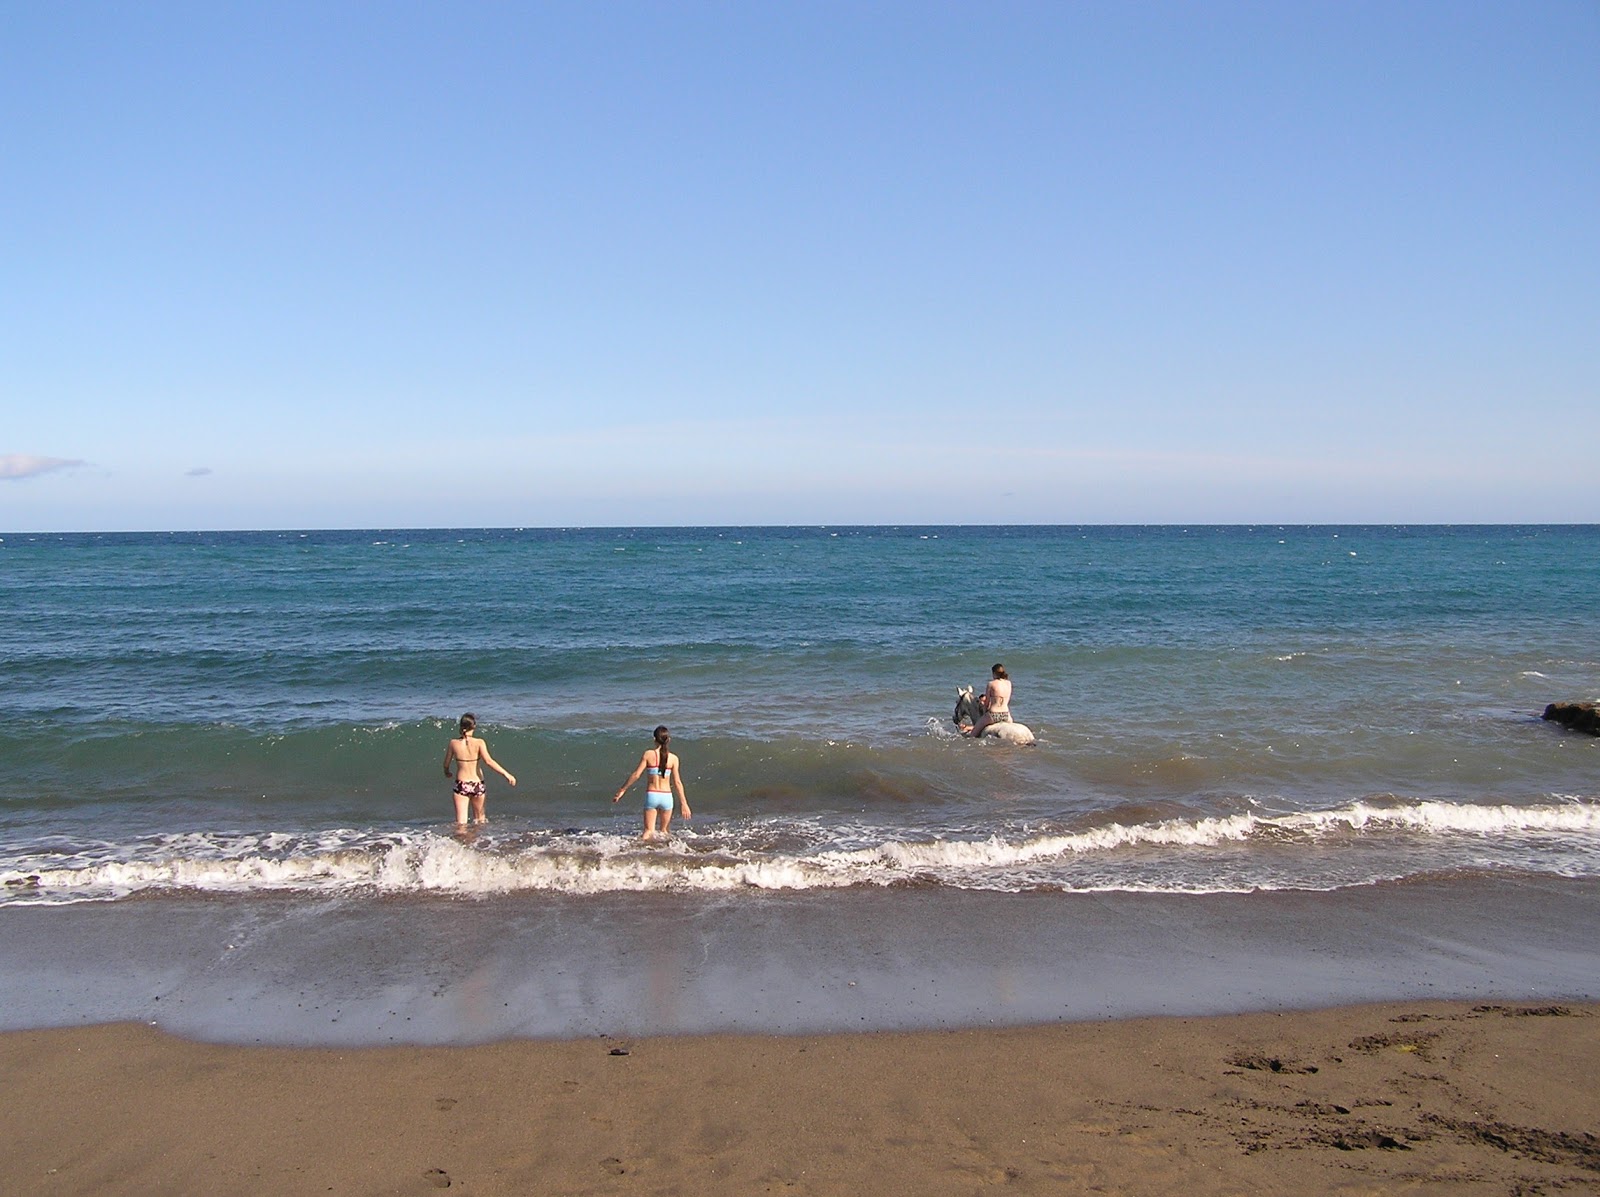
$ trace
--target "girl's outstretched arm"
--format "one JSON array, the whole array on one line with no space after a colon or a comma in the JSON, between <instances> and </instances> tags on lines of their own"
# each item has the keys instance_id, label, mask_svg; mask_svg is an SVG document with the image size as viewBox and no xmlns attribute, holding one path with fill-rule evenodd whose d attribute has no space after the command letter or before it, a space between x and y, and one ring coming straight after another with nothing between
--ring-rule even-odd
<instances>
[{"instance_id":1,"label":"girl's outstretched arm","mask_svg":"<svg viewBox=\"0 0 1600 1197\"><path fill-rule=\"evenodd\" d=\"M513 788L517 785L515 776L508 771L492 758L487 744L480 741L481 748L480 759L506 779Z\"/></svg>"},{"instance_id":2,"label":"girl's outstretched arm","mask_svg":"<svg viewBox=\"0 0 1600 1197\"><path fill-rule=\"evenodd\" d=\"M638 780L648 766L648 750L642 753L638 764L612 799L614 803L619 801L628 788Z\"/></svg>"},{"instance_id":3,"label":"girl's outstretched arm","mask_svg":"<svg viewBox=\"0 0 1600 1197\"><path fill-rule=\"evenodd\" d=\"M687 801L681 775L681 763L672 768L671 776L674 787L676 791L679 804L679 814L685 819L693 818Z\"/></svg>"}]
</instances>

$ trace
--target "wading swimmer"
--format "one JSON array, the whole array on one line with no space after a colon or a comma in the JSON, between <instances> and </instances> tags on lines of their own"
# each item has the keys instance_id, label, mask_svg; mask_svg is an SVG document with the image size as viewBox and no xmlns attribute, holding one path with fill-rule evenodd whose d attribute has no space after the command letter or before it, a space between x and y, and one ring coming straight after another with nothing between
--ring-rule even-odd
<instances>
[{"instance_id":1,"label":"wading swimmer","mask_svg":"<svg viewBox=\"0 0 1600 1197\"><path fill-rule=\"evenodd\" d=\"M980 738L985 728L993 724L1012 721L1009 704L1013 685L1003 664L995 663L991 670L992 676L979 700L980 715L969 731L963 728L963 734Z\"/></svg>"},{"instance_id":2,"label":"wading swimmer","mask_svg":"<svg viewBox=\"0 0 1600 1197\"><path fill-rule=\"evenodd\" d=\"M459 721L460 737L450 741L444 757L443 768L445 776L454 779L453 794L457 826L465 826L468 822L469 802L473 823L482 824L487 822L485 810L486 792L479 765L486 765L505 778L513 788L516 784L516 777L494 760L486 743L475 736L476 716L467 712Z\"/></svg>"},{"instance_id":3,"label":"wading swimmer","mask_svg":"<svg viewBox=\"0 0 1600 1197\"><path fill-rule=\"evenodd\" d=\"M643 840L650 841L668 834L673 812L673 794L675 790L680 815L685 819L691 818L691 811L684 792L678 756L669 750L670 734L666 726L658 726L654 732L655 747L644 750L638 764L613 798L614 803L619 801L628 788L642 775L647 775L645 807L643 813Z\"/></svg>"}]
</instances>

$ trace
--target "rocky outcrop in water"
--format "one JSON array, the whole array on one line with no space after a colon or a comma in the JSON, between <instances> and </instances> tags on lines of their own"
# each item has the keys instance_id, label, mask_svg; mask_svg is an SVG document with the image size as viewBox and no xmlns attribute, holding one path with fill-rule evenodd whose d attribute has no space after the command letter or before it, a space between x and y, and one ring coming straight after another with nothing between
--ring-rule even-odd
<instances>
[{"instance_id":1,"label":"rocky outcrop in water","mask_svg":"<svg viewBox=\"0 0 1600 1197\"><path fill-rule=\"evenodd\" d=\"M1583 702L1556 702L1548 705L1543 714L1544 720L1557 722L1569 728L1600 737L1600 704Z\"/></svg>"}]
</instances>

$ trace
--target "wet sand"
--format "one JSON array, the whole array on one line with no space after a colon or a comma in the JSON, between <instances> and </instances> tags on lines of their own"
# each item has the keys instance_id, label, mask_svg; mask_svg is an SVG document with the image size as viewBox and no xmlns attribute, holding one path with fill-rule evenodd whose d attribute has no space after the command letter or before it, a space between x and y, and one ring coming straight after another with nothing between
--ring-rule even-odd
<instances>
[{"instance_id":1,"label":"wet sand","mask_svg":"<svg viewBox=\"0 0 1600 1197\"><path fill-rule=\"evenodd\" d=\"M130 1022L156 1025L184 1038L244 1045L318 1046L467 1045L513 1039L946 1030L1154 1016L1191 1016L1330 1007L1397 1000L1600 1001L1600 882L1500 877L1315 893L1218 894L991 894L929 889L697 898L693 895L511 896L480 902L441 898L313 900L292 896L184 897L0 910L0 1031Z\"/></svg>"},{"instance_id":2,"label":"wet sand","mask_svg":"<svg viewBox=\"0 0 1600 1197\"><path fill-rule=\"evenodd\" d=\"M794 1037L747 1036L509 1041L472 1047L298 1048L201 1044L130 1024L0 1034L1 1191L37 1193L306 1193L652 1194L1301 1193L1600 1193L1600 1005L1406 1002L1306 1012L1060 1024L1049 1027Z\"/></svg>"}]
</instances>

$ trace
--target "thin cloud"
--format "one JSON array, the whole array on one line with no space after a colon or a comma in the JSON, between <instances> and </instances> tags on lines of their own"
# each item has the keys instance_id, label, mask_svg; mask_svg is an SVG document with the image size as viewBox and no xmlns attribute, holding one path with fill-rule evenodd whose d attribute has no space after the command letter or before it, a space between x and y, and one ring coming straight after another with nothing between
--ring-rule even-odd
<instances>
[{"instance_id":1,"label":"thin cloud","mask_svg":"<svg viewBox=\"0 0 1600 1197\"><path fill-rule=\"evenodd\" d=\"M185 476L190 477L202 477L211 475L214 471L209 467L202 467L193 468L187 471Z\"/></svg>"},{"instance_id":2,"label":"thin cloud","mask_svg":"<svg viewBox=\"0 0 1600 1197\"><path fill-rule=\"evenodd\" d=\"M83 466L85 462L73 459L63 459L27 454L0 454L0 480L18 480L33 477L55 471Z\"/></svg>"}]
</instances>

